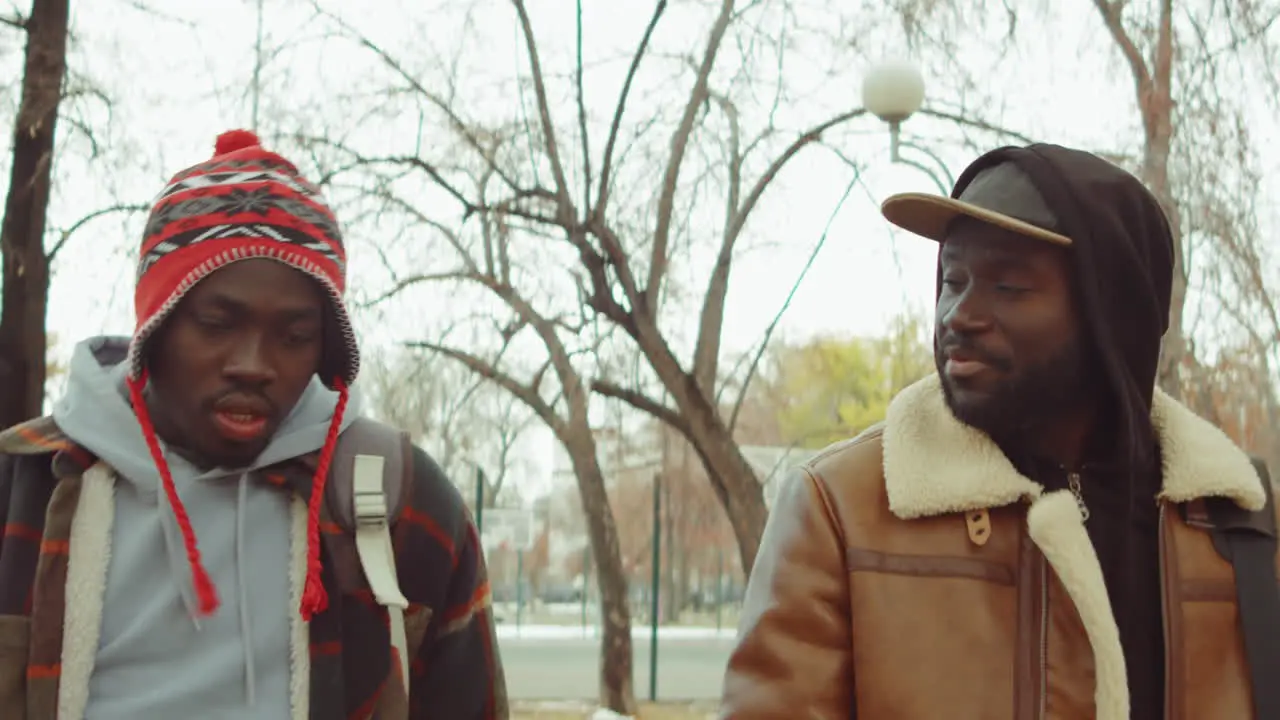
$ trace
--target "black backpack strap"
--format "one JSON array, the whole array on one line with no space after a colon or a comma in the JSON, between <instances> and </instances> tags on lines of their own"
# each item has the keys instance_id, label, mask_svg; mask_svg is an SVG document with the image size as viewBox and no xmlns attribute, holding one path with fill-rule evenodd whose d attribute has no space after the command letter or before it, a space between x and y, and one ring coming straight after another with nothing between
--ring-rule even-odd
<instances>
[{"instance_id":1,"label":"black backpack strap","mask_svg":"<svg viewBox=\"0 0 1280 720\"><path fill-rule=\"evenodd\" d=\"M1273 491L1268 470L1261 460L1253 459L1266 494L1266 507L1258 512L1245 511L1229 500L1215 499L1209 503L1210 516L1214 525L1213 540L1218 552L1232 563L1236 580L1237 602L1250 676L1255 718L1280 718L1280 590L1276 571L1277 533Z\"/></svg>"}]
</instances>

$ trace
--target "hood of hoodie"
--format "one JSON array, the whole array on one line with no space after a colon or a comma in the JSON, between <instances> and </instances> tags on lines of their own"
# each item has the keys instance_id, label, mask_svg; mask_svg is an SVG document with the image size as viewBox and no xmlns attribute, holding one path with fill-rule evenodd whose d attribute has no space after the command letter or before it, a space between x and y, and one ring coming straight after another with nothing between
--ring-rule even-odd
<instances>
[{"instance_id":1,"label":"hood of hoodie","mask_svg":"<svg viewBox=\"0 0 1280 720\"><path fill-rule=\"evenodd\" d=\"M985 154L969 166L958 180L951 196L957 199L980 172L1000 163L1013 163L1029 177L1057 222L1056 231L1072 239L1071 254L1086 327L1107 376L1107 385L1113 394L1119 421L1117 428L1130 447L1117 449L1128 457L1116 458L1131 465L1147 465L1155 459L1150 419L1150 410L1158 371L1162 338L1168 326L1174 257L1174 242L1167 218L1153 194L1131 173L1090 153L1049 144L1036 144L1025 147L1004 147Z\"/></svg>"},{"instance_id":2,"label":"hood of hoodie","mask_svg":"<svg viewBox=\"0 0 1280 720\"><path fill-rule=\"evenodd\" d=\"M287 567L291 549L290 502L276 489L251 479L255 470L322 449L339 396L314 378L262 453L249 467L200 470L162 445L178 492L182 496L210 575L223 596L223 611L197 620L197 602L181 533L172 506L164 499L161 480L131 405L126 383L128 338L100 337L80 343L73 352L66 394L55 404L53 417L63 432L113 468L116 478L111 558L104 593L101 635L89 699L90 715L106 717L177 716L194 695L209 698L204 710L222 717L284 717L288 708L289 613L297 610L291 603ZM360 396L350 391L342 430L360 414ZM159 648L189 656L187 663L155 662ZM187 613L175 612L174 603L185 606Z\"/></svg>"}]
</instances>

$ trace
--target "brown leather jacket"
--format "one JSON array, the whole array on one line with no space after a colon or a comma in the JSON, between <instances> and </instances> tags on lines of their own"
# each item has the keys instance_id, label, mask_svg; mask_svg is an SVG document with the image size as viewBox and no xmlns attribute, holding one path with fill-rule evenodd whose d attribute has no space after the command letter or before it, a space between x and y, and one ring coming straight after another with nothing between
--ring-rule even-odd
<instances>
[{"instance_id":1,"label":"brown leather jacket","mask_svg":"<svg viewBox=\"0 0 1280 720\"><path fill-rule=\"evenodd\" d=\"M1049 493L1016 471L991 440L952 418L934 376L904 391L891 406L884 424L821 453L780 489L748 587L739 639L728 666L720 717L741 720L764 718L935 720L939 718L1127 720L1130 711L1124 659L1098 561L1073 498L1067 491ZM1204 497L1224 496L1255 512L1265 506L1264 488L1247 456L1221 432L1157 390L1152 414L1164 457L1160 539L1166 644L1166 717L1175 720L1241 720L1252 717L1249 679L1237 617L1232 566L1218 555L1204 526Z\"/></svg>"}]
</instances>

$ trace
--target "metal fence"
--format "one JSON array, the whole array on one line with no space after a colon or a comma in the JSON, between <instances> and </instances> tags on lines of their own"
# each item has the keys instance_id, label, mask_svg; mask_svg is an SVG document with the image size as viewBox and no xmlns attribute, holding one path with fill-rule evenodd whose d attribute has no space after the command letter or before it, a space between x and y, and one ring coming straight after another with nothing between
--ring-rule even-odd
<instances>
[{"instance_id":1,"label":"metal fence","mask_svg":"<svg viewBox=\"0 0 1280 720\"><path fill-rule=\"evenodd\" d=\"M671 700L694 700L716 698L736 627L745 583L731 531L709 489L693 486L694 479L672 476L661 482L654 473L614 477L610 489L632 622L634 685L640 698ZM598 696L600 625L601 611L597 581L598 567L586 538L586 521L574 486L567 486L523 509L485 508L481 497L476 516L484 538L499 636L510 694L514 699L580 699Z\"/></svg>"}]
</instances>

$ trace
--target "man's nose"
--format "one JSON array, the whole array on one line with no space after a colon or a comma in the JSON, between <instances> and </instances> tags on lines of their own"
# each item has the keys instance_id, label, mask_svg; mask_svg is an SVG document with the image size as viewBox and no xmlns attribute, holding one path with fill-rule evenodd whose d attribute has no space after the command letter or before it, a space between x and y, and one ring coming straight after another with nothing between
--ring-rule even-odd
<instances>
[{"instance_id":1,"label":"man's nose","mask_svg":"<svg viewBox=\"0 0 1280 720\"><path fill-rule=\"evenodd\" d=\"M983 293L975 291L975 287L969 286L944 313L943 321L946 328L956 334L968 335L981 333L990 329L994 324L989 301L983 297Z\"/></svg>"},{"instance_id":2,"label":"man's nose","mask_svg":"<svg viewBox=\"0 0 1280 720\"><path fill-rule=\"evenodd\" d=\"M224 374L229 378L242 382L256 384L266 384L276 380L276 373L268 351L267 339L262 334L249 334L233 349L224 369Z\"/></svg>"}]
</instances>

